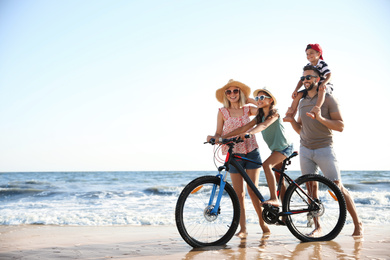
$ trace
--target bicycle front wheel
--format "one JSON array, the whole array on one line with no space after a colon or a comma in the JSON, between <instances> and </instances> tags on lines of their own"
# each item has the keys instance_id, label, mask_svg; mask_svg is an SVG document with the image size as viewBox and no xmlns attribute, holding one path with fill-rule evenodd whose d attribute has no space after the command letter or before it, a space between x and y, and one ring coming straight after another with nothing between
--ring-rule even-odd
<instances>
[{"instance_id":1,"label":"bicycle front wheel","mask_svg":"<svg viewBox=\"0 0 390 260\"><path fill-rule=\"evenodd\" d=\"M345 224L346 214L346 205L344 197L336 184L323 176L316 174L309 174L300 177L288 187L283 202L283 212L287 212L286 224L294 236L304 242L317 241L326 241L334 239L340 232Z\"/></svg>"},{"instance_id":2,"label":"bicycle front wheel","mask_svg":"<svg viewBox=\"0 0 390 260\"><path fill-rule=\"evenodd\" d=\"M204 176L196 179L191 182L184 188L179 197L177 202L175 211L176 225L181 236L188 244L194 247L216 246L226 244L233 236L239 224L240 212L240 207L238 198L234 190L228 182L224 188L219 207L216 211L216 214L212 213L220 190L220 178L216 176Z\"/></svg>"}]
</instances>

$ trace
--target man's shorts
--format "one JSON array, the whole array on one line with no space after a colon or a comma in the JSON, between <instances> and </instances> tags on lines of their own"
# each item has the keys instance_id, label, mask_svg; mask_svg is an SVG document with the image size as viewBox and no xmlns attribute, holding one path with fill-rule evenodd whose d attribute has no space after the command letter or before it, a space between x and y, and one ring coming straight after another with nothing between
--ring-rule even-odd
<instances>
[{"instance_id":1,"label":"man's shorts","mask_svg":"<svg viewBox=\"0 0 390 260\"><path fill-rule=\"evenodd\" d=\"M322 148L312 150L305 147L301 145L299 154L300 158L300 162L302 175L309 174L318 174L318 170L321 170L324 176L333 181L341 180L341 175L336 156L334 152L333 147L330 146Z\"/></svg>"}]
</instances>

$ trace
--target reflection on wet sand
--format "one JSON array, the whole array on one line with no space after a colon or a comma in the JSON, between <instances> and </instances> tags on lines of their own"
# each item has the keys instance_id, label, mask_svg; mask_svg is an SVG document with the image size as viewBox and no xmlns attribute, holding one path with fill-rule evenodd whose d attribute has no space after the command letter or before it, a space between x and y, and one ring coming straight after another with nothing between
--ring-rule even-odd
<instances>
[{"instance_id":1,"label":"reflection on wet sand","mask_svg":"<svg viewBox=\"0 0 390 260\"><path fill-rule=\"evenodd\" d=\"M293 239L283 236L272 236L272 234L263 236L258 240L247 237L239 240L237 239L225 246L221 247L210 247L193 249L189 251L184 259L192 260L201 259L212 257L216 259L236 259L240 260L251 259L290 259L294 260L309 259L316 259L323 260L332 258L343 259L360 259L360 252L362 248L363 238L355 238L351 237L351 240L354 240L354 251L345 252L341 244L335 241L312 242L300 243Z\"/></svg>"},{"instance_id":2,"label":"reflection on wet sand","mask_svg":"<svg viewBox=\"0 0 390 260\"><path fill-rule=\"evenodd\" d=\"M106 258L147 260L157 258L162 260L181 259L277 259L289 260L314 259L328 260L333 259L390 259L390 227L385 225L381 226L366 226L364 238L352 237L353 224L345 227L341 234L333 241L309 243L302 243L294 237L283 227L276 226L272 229L273 233L267 236L262 236L257 225L250 226L249 234L244 240L234 236L226 246L193 249L185 243L178 233L175 227L155 227L149 226L136 227L130 226L122 227L71 227L49 226L7 226L0 227L0 259L20 259L24 258L45 259L97 259Z\"/></svg>"}]
</instances>

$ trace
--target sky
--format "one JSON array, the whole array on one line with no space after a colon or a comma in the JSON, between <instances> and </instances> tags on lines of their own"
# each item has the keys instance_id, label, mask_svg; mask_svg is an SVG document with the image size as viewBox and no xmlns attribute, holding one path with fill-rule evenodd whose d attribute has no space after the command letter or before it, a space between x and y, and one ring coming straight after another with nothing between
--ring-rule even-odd
<instances>
[{"instance_id":1,"label":"sky","mask_svg":"<svg viewBox=\"0 0 390 260\"><path fill-rule=\"evenodd\" d=\"M215 91L232 79L245 83L253 90L267 86L277 98L279 111L283 116L292 101L291 95L307 62L305 52L306 44L318 43L322 46L324 59L332 71L333 93L340 103L340 108L345 124L345 131L334 133L334 147L342 170L390 170L386 151L390 144L387 124L390 92L388 74L390 55L390 0L320 1L218 1L87 0L83 1L71 0L0 0L0 172L15 171L214 171L213 146L203 144L207 135L215 134L218 108L222 105L215 99ZM262 159L266 159L271 153L259 133L257 137ZM299 151L299 137L287 123L286 127L295 147ZM299 159L294 159L289 170L299 170Z\"/></svg>"}]
</instances>

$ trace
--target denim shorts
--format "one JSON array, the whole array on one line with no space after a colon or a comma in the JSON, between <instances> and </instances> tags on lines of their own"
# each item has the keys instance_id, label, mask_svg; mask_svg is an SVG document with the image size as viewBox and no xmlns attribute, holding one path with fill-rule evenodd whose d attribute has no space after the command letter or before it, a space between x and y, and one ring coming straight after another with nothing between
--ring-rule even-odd
<instances>
[{"instance_id":1,"label":"denim shorts","mask_svg":"<svg viewBox=\"0 0 390 260\"><path fill-rule=\"evenodd\" d=\"M312 150L305 147L301 144L300 151L300 159L301 169L302 175L309 174L318 174L319 169L321 170L324 176L333 181L341 180L341 175L336 156L332 147L330 146L322 148Z\"/></svg>"},{"instance_id":2,"label":"denim shorts","mask_svg":"<svg viewBox=\"0 0 390 260\"><path fill-rule=\"evenodd\" d=\"M288 158L293 152L293 144L290 144L288 147L281 151L276 151L280 153L281 153Z\"/></svg>"},{"instance_id":3,"label":"denim shorts","mask_svg":"<svg viewBox=\"0 0 390 260\"><path fill-rule=\"evenodd\" d=\"M252 151L246 154L235 154L252 160L262 163L260 155L258 150L257 148ZM236 159L239 164L245 169L257 169L261 167L261 165L254 163L245 161L238 159ZM230 163L229 168L229 172L232 173L239 173L237 169L233 166Z\"/></svg>"}]
</instances>

